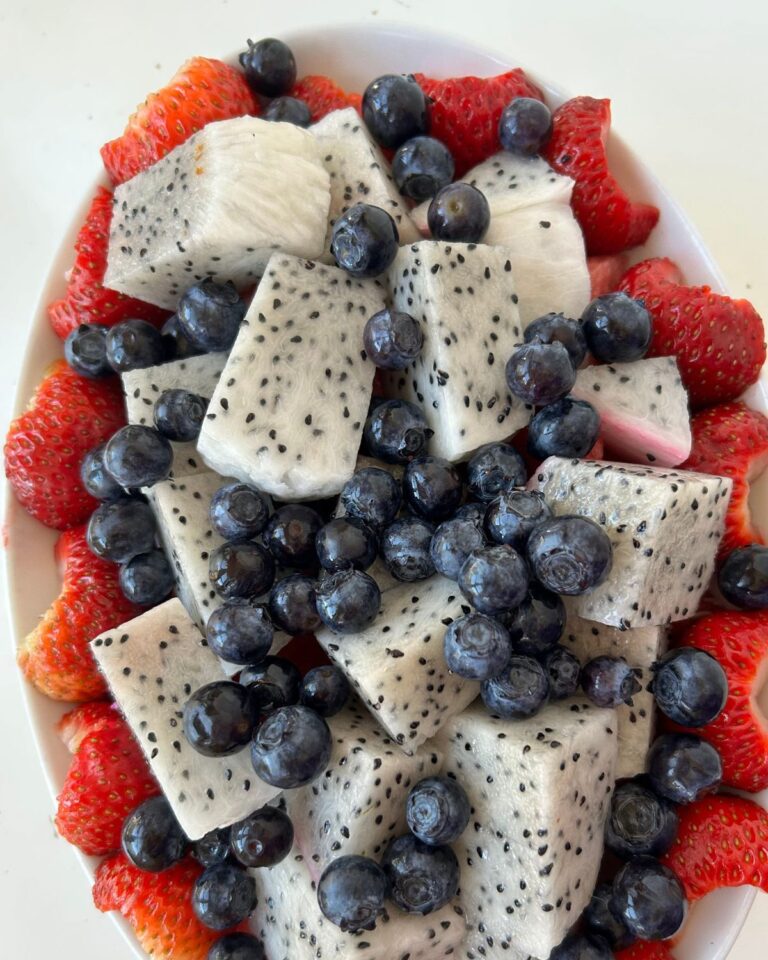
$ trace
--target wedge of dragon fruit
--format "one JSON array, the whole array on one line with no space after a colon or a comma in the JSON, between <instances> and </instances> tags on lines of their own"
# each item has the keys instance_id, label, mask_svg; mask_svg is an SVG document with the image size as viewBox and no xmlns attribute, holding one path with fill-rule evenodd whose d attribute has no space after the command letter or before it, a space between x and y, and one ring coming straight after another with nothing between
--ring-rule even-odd
<instances>
[{"instance_id":1,"label":"wedge of dragon fruit","mask_svg":"<svg viewBox=\"0 0 768 960\"><path fill-rule=\"evenodd\" d=\"M323 251L330 198L329 176L321 162L318 142L308 132L292 124L243 117L209 124L158 162L116 189L104 286L172 310L181 295L194 281L206 278L234 282L240 290L255 285L274 249L301 256L317 256ZM300 195L294 188L301 183Z\"/></svg>"},{"instance_id":2,"label":"wedge of dragon fruit","mask_svg":"<svg viewBox=\"0 0 768 960\"><path fill-rule=\"evenodd\" d=\"M512 722L491 716L480 703L448 721L434 742L445 754L445 771L465 787L472 807L470 825L454 846L461 864L461 896L469 931L465 945L466 957L476 959L500 956L548 958L591 898L603 851L603 826L608 813L615 776L617 741L614 711L595 708L583 699L571 699L548 705L536 717Z\"/></svg>"},{"instance_id":3,"label":"wedge of dragon fruit","mask_svg":"<svg viewBox=\"0 0 768 960\"><path fill-rule=\"evenodd\" d=\"M276 796L280 791L256 777L247 748L227 757L205 757L189 746L181 727L182 710L191 692L206 683L226 679L221 663L205 644L201 633L188 616L180 601L174 598L130 621L93 639L91 649L120 708L148 759L150 766L184 831L190 839L196 839L213 829L238 821Z\"/></svg>"}]
</instances>

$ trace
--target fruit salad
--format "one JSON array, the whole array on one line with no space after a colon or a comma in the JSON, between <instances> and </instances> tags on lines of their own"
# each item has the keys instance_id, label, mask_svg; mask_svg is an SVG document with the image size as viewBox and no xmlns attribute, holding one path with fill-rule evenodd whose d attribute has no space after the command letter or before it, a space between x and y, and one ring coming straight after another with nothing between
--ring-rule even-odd
<instances>
[{"instance_id":1,"label":"fruit salad","mask_svg":"<svg viewBox=\"0 0 768 960\"><path fill-rule=\"evenodd\" d=\"M249 39L235 65L195 56L100 151L111 186L98 188L79 232L63 295L47 309L63 351L5 438L5 474L21 506L59 535L62 592L17 650L20 670L44 696L73 704L57 727L72 762L56 806L58 834L99 862L92 895L97 909L122 913L155 960L442 960L648 960L673 957L690 904L723 885L768 887L768 812L749 796L768 788L768 728L757 699L768 664L768 525L750 511L750 489L768 467L768 418L742 399L767 359L763 322L750 304L689 283L671 258L642 258L660 211L624 192L607 162L611 102L581 95L554 108L520 68L491 77L374 76L360 95L323 76L301 76L285 42Z\"/></svg>"}]
</instances>

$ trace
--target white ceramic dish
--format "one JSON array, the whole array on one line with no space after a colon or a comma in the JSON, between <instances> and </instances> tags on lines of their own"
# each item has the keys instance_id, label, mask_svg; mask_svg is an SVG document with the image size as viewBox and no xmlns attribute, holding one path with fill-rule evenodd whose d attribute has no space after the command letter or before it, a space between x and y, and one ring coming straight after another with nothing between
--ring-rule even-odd
<instances>
[{"instance_id":1,"label":"white ceramic dish","mask_svg":"<svg viewBox=\"0 0 768 960\"><path fill-rule=\"evenodd\" d=\"M380 24L375 27L359 25L290 33L284 37L296 54L301 73L329 74L349 90L361 90L370 79L384 72L422 72L437 76L472 74L491 75L519 65L512 48L505 54L470 45L459 38L397 25ZM32 520L8 493L6 505L8 610L14 643L30 631L60 588L52 549L58 535ZM690 283L707 283L715 290L724 291L724 280L692 224L634 153L612 133L609 151L612 168L634 198L657 204L662 217L647 246L636 252L636 259L656 255L669 255L679 263ZM675 954L678 960L724 960L743 923L755 894L750 888L720 891L708 897L704 909L698 904L692 911ZM87 207L87 198L78 210L42 285L37 310L30 327L30 339L21 367L15 412L22 411L48 364L61 355L61 344L49 327L44 307L63 292L63 273L71 266L73 241ZM60 791L70 758L54 731L54 725L67 708L40 695L30 685L22 685L30 724L52 797ZM127 940L120 955L146 960L126 923L116 916L116 923ZM566 94L530 71L531 76L544 88L552 105L562 101ZM73 850L90 879L97 861ZM146 91L136 90L137 102ZM98 166L94 148L94 170Z\"/></svg>"}]
</instances>

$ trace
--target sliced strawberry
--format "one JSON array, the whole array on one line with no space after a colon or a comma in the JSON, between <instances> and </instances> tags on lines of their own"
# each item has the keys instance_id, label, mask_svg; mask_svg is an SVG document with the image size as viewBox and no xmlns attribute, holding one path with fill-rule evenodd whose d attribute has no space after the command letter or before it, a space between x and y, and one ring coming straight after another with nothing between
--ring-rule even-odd
<instances>
[{"instance_id":1,"label":"sliced strawberry","mask_svg":"<svg viewBox=\"0 0 768 960\"><path fill-rule=\"evenodd\" d=\"M640 941L624 949L614 953L615 960L674 960L674 956L670 944L665 941Z\"/></svg>"},{"instance_id":2,"label":"sliced strawberry","mask_svg":"<svg viewBox=\"0 0 768 960\"><path fill-rule=\"evenodd\" d=\"M609 170L606 148L611 119L610 100L578 97L564 103L553 112L553 135L542 153L557 172L572 177L575 182L571 203L573 211L582 228L588 253L594 255L617 253L645 242L660 216L656 206L631 201Z\"/></svg>"},{"instance_id":3,"label":"sliced strawberry","mask_svg":"<svg viewBox=\"0 0 768 960\"><path fill-rule=\"evenodd\" d=\"M622 278L620 288L631 296L643 300L653 319L653 335L648 356L675 356L693 409L737 398L758 376L766 357L765 335L762 320L750 303L714 293L708 286L684 286L679 268L668 258L644 260L632 267Z\"/></svg>"},{"instance_id":4,"label":"sliced strawberry","mask_svg":"<svg viewBox=\"0 0 768 960\"><path fill-rule=\"evenodd\" d=\"M593 447L585 456L584 459L591 460L600 460L604 459L605 450L604 447L604 442L602 437L599 436Z\"/></svg>"},{"instance_id":5,"label":"sliced strawberry","mask_svg":"<svg viewBox=\"0 0 768 960\"><path fill-rule=\"evenodd\" d=\"M587 266L589 271L591 286L591 297L594 298L618 290L620 282L626 270L626 257L622 254L591 256L587 258Z\"/></svg>"},{"instance_id":6,"label":"sliced strawberry","mask_svg":"<svg viewBox=\"0 0 768 960\"><path fill-rule=\"evenodd\" d=\"M314 667L332 663L314 635L309 633L293 637L285 647L281 650L279 655L295 664L303 674Z\"/></svg>"},{"instance_id":7,"label":"sliced strawberry","mask_svg":"<svg viewBox=\"0 0 768 960\"><path fill-rule=\"evenodd\" d=\"M361 95L357 93L348 93L328 77L320 75L308 75L299 80L291 91L290 95L305 102L310 110L312 122L317 122L332 111L353 107L360 113L361 109Z\"/></svg>"},{"instance_id":8,"label":"sliced strawberry","mask_svg":"<svg viewBox=\"0 0 768 960\"><path fill-rule=\"evenodd\" d=\"M99 700L82 704L64 715L56 725L56 731L70 753L75 754L84 738L90 734L95 732L116 717L120 715L113 703L107 700Z\"/></svg>"}]
</instances>

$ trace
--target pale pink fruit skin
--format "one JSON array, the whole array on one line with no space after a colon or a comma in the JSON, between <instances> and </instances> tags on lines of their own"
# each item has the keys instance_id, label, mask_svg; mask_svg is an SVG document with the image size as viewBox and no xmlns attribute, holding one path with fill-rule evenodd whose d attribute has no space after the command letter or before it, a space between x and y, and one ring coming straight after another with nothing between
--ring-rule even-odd
<instances>
[{"instance_id":1,"label":"pale pink fruit skin","mask_svg":"<svg viewBox=\"0 0 768 960\"><path fill-rule=\"evenodd\" d=\"M619 417L611 407L607 409L594 403L594 396L590 396L586 390L580 394L575 388L571 393L580 399L587 400L595 406L601 418L601 436L608 447L615 453L628 458L632 462L656 466L675 466L684 462L691 453L691 438L689 430L686 436L656 429L644 418ZM652 453L655 459L651 462L645 454Z\"/></svg>"}]
</instances>

